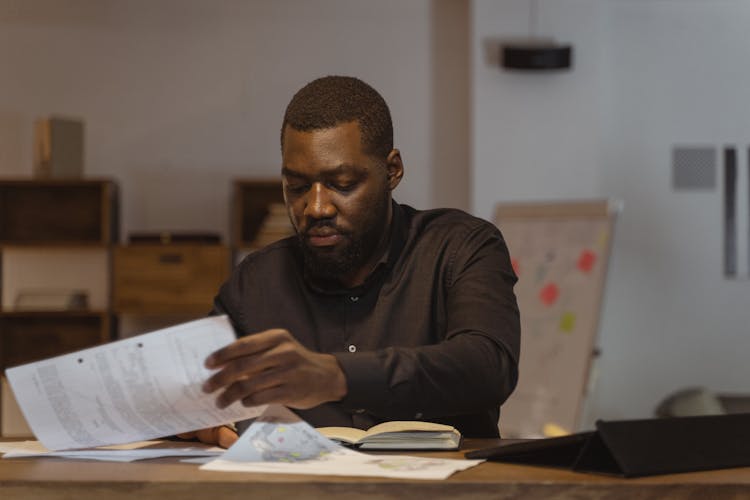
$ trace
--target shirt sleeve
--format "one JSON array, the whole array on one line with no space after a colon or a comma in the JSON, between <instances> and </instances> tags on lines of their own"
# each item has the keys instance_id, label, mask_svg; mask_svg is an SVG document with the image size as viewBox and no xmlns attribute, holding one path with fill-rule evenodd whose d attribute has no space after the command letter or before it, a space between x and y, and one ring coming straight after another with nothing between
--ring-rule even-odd
<instances>
[{"instance_id":1,"label":"shirt sleeve","mask_svg":"<svg viewBox=\"0 0 750 500\"><path fill-rule=\"evenodd\" d=\"M442 342L418 347L391 347L369 352L335 354L347 378L348 394L340 403L347 409L362 409L385 419L436 418L492 410L504 402L514 389L517 381L520 334L519 313L513 289L517 279L512 269L507 247L499 231L487 223L476 228L463 238L449 260L445 281L446 326Z\"/></svg>"}]
</instances>

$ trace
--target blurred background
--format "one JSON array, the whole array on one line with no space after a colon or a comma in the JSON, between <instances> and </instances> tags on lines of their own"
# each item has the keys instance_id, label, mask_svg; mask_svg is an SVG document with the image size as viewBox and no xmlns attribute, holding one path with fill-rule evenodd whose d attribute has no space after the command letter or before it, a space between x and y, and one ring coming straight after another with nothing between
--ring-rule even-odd
<instances>
[{"instance_id":1,"label":"blurred background","mask_svg":"<svg viewBox=\"0 0 750 500\"><path fill-rule=\"evenodd\" d=\"M232 179L275 177L279 169L279 130L284 108L295 91L313 78L329 74L357 75L380 91L389 104L407 172L395 199L419 208L452 206L491 220L496 202L612 198L624 202L616 228L599 334L599 355L583 428L595 420L651 416L662 398L685 387L698 386L729 393L750 393L750 327L747 235L750 59L750 2L741 0L439 0L0 0L0 177L30 178L33 164L34 120L56 114L85 122L84 176L116 179L120 189L120 239L135 231L203 231L229 235ZM498 59L502 40L532 34L549 36L573 45L573 68L554 72L520 72L503 69ZM733 276L724 275L723 150L736 148L739 217L738 268ZM679 190L673 181L675 151L697 147L708 154L716 175L714 184Z\"/></svg>"}]
</instances>

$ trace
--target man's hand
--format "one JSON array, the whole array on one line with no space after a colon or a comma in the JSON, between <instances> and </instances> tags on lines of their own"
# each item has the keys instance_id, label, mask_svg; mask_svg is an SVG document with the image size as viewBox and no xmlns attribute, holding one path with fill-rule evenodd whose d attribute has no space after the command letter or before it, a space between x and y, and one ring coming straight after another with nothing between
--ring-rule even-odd
<instances>
[{"instance_id":1,"label":"man's hand","mask_svg":"<svg viewBox=\"0 0 750 500\"><path fill-rule=\"evenodd\" d=\"M177 434L177 437L184 439L197 439L201 442L206 444L215 445L225 448L229 448L238 438L237 433L229 427L222 425L224 426L213 427L185 433Z\"/></svg>"},{"instance_id":2,"label":"man's hand","mask_svg":"<svg viewBox=\"0 0 750 500\"><path fill-rule=\"evenodd\" d=\"M274 403L279 403L296 409L308 409L326 402L339 400L345 396L347 389L345 376L334 356L311 351L303 346L286 330L273 329L244 337L210 355L205 362L208 368L221 368L203 384L203 390L208 393L224 389L217 399L217 406L222 409L239 400L246 406Z\"/></svg>"}]
</instances>

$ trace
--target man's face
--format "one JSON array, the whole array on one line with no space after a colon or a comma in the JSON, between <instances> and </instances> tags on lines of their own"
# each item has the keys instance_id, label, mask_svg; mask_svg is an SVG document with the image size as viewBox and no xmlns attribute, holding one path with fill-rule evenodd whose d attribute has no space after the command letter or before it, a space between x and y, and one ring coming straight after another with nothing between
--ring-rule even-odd
<instances>
[{"instance_id":1,"label":"man's face","mask_svg":"<svg viewBox=\"0 0 750 500\"><path fill-rule=\"evenodd\" d=\"M385 159L380 160L363 152L361 142L360 129L357 122L349 122L332 128L301 132L287 126L284 133L282 178L284 195L291 219L301 240L308 271L318 278L338 281L347 286L353 286L362 282L383 252L390 215L390 191L392 184Z\"/></svg>"}]
</instances>

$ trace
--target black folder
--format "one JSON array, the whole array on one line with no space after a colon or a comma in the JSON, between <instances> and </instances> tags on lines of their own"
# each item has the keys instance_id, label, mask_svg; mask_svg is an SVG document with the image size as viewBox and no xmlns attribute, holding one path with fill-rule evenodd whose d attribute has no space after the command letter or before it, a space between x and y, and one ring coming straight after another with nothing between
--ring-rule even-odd
<instances>
[{"instance_id":1,"label":"black folder","mask_svg":"<svg viewBox=\"0 0 750 500\"><path fill-rule=\"evenodd\" d=\"M743 414L614 421L597 421L596 430L562 437L521 441L466 453L467 458L477 458L510 463L568 468L575 471L601 473L632 477L735 467L750 466L750 413Z\"/></svg>"}]
</instances>

